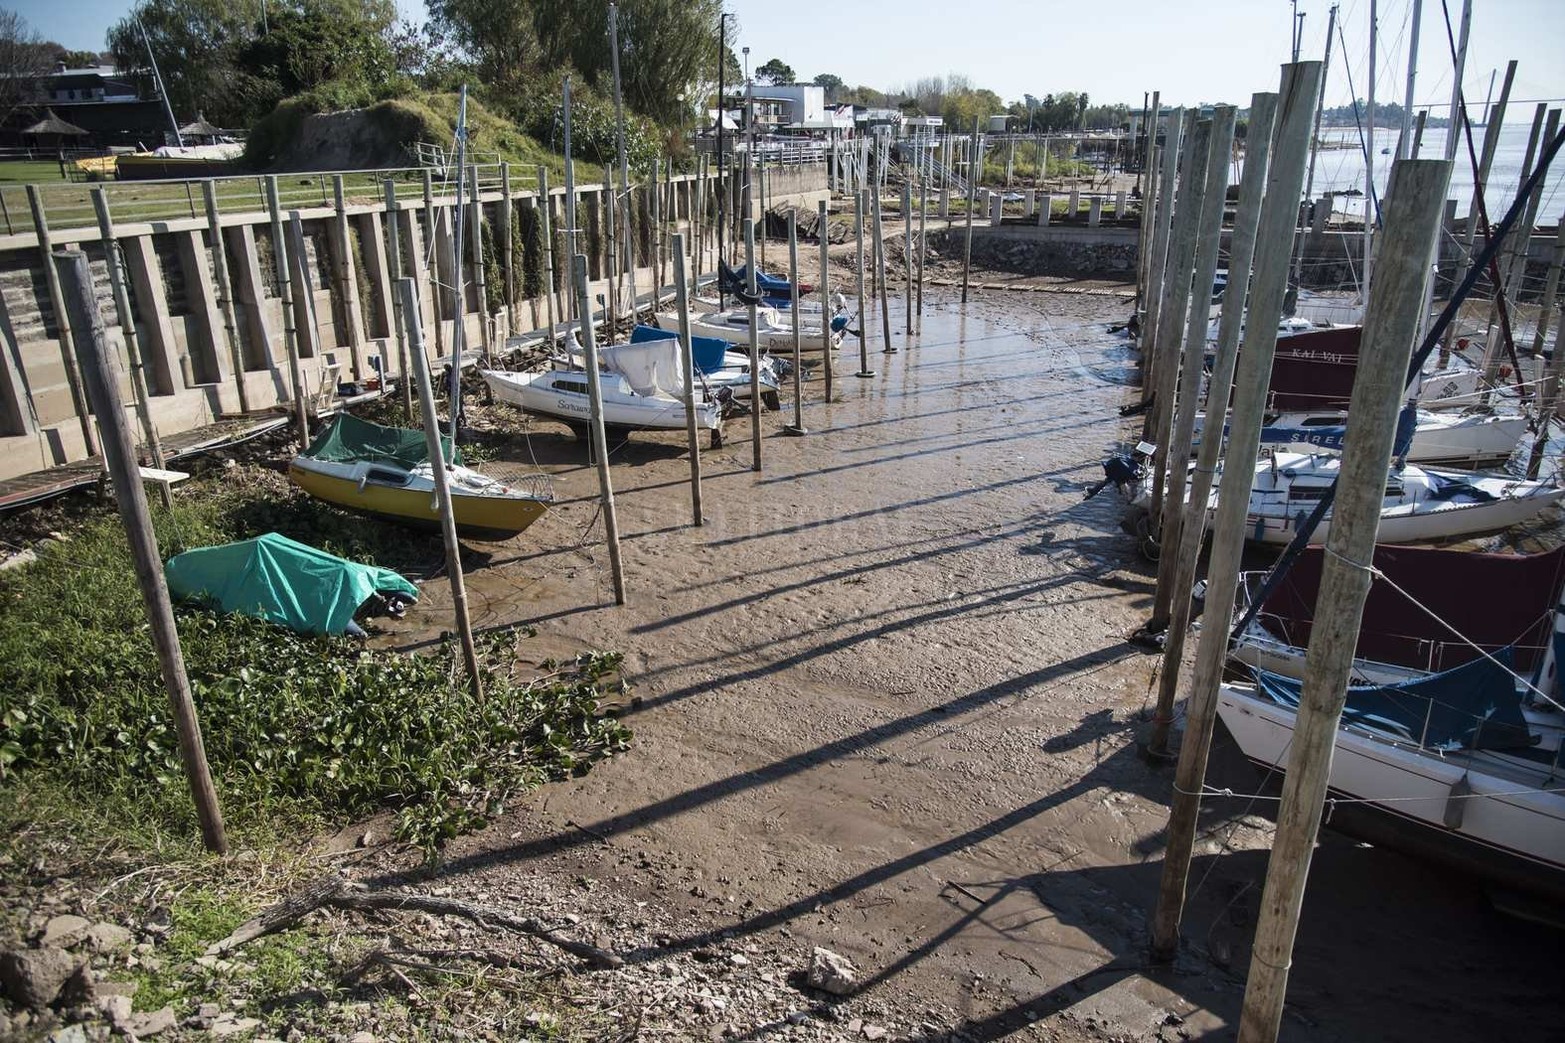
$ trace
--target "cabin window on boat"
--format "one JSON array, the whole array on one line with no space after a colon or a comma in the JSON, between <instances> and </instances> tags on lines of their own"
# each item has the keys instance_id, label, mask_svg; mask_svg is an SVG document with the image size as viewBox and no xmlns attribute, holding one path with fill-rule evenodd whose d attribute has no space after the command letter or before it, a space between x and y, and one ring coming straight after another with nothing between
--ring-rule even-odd
<instances>
[{"instance_id":1,"label":"cabin window on boat","mask_svg":"<svg viewBox=\"0 0 1565 1043\"><path fill-rule=\"evenodd\" d=\"M367 472L367 479L380 484L399 485L405 485L410 481L412 476L407 472L390 470L371 467Z\"/></svg>"},{"instance_id":2,"label":"cabin window on boat","mask_svg":"<svg viewBox=\"0 0 1565 1043\"><path fill-rule=\"evenodd\" d=\"M583 382L564 380L556 380L553 384L554 389L581 394L588 394L587 385Z\"/></svg>"}]
</instances>

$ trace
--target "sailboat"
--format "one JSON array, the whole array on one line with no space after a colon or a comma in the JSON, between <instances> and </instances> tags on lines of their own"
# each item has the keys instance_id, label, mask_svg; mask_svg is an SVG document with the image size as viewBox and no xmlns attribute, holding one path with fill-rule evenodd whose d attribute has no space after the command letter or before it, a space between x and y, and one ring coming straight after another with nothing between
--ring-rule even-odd
<instances>
[{"instance_id":1,"label":"sailboat","mask_svg":"<svg viewBox=\"0 0 1565 1043\"><path fill-rule=\"evenodd\" d=\"M1376 580L1369 593L1328 783L1334 828L1476 872L1510 887L1565 899L1565 769L1560 748L1565 722L1558 655L1565 646L1565 548L1535 555L1475 554L1439 549L1378 546L1373 559ZM1225 683L1219 692L1218 715L1246 757L1275 778L1287 762L1324 552L1307 550L1234 645L1234 659L1254 671L1254 683Z\"/></svg>"}]
</instances>

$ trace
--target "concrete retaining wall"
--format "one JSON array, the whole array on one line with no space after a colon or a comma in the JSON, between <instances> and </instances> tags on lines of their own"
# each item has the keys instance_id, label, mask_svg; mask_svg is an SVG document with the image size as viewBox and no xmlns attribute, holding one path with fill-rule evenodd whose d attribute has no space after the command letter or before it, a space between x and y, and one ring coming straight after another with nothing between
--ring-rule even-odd
<instances>
[{"instance_id":1,"label":"concrete retaining wall","mask_svg":"<svg viewBox=\"0 0 1565 1043\"><path fill-rule=\"evenodd\" d=\"M149 388L153 423L164 436L206 425L229 414L283 407L291 401L277 250L267 212L221 214L221 249L214 251L206 217L117 224L113 241L122 261ZM450 353L454 329L451 195L426 198L403 185L392 210L376 198L299 211L304 233L303 285L290 274L307 397L315 397L332 373L343 382L399 372L390 282L397 269L389 248L389 225L395 220L402 253L400 271L415 278L426 347L436 366ZM31 232L0 237L0 479L86 458L91 424L84 419L70 333L59 326L45 269L47 248L80 246L92 262L97 296L118 361L127 411L133 410L123 332L107 279L105 244L95 227L50 231L47 244ZM486 191L481 198L486 235L498 246L487 280L496 308L483 307L471 280L464 309L467 349L501 346L508 334L529 332L548 323L542 294L528 297L523 286L542 282L542 237L529 233L543 204L551 208L556 283L568 298L564 189L554 189L544 203L534 191ZM606 195L602 184L577 185L578 250L588 255L592 296L612 294L603 217ZM670 178L664 205L668 229L690 231L701 189L694 175ZM644 189L639 200L637 288L645 294L653 282L653 246ZM824 166L777 170L771 184L790 193L825 192ZM719 180L707 181L706 225L714 224ZM222 294L218 264L225 266L232 297L232 333ZM503 249L507 228L523 245L515 257ZM517 290L514 302L503 302L507 273Z\"/></svg>"}]
</instances>

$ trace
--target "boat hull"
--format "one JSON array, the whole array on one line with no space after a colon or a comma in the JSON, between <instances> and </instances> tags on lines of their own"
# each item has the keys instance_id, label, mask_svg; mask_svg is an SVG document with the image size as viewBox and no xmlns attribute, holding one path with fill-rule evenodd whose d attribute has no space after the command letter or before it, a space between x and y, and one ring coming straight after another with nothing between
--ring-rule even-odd
<instances>
[{"instance_id":1,"label":"boat hull","mask_svg":"<svg viewBox=\"0 0 1565 1043\"><path fill-rule=\"evenodd\" d=\"M1544 792L1546 767L1516 769L1516 759L1494 754L1440 756L1352 730L1338 730L1328 782L1330 798L1355 801L1329 807L1329 826L1342 832L1480 875L1498 884L1565 902L1565 792ZM1218 715L1246 758L1274 778L1285 770L1293 736L1294 714L1242 686L1224 684L1219 694ZM1471 796L1459 796L1458 783L1470 788Z\"/></svg>"},{"instance_id":2,"label":"boat hull","mask_svg":"<svg viewBox=\"0 0 1565 1043\"><path fill-rule=\"evenodd\" d=\"M538 373L509 373L484 370L482 374L495 399L516 406L531 414L560 420L578 427L591 423L590 404L586 393L553 387L556 378L573 377L585 386L585 374L572 374L561 371ZM687 430L686 412L682 401L633 396L627 401L606 392L603 401L603 418L605 426L629 430ZM716 403L697 403L697 428L720 431L721 419Z\"/></svg>"},{"instance_id":3,"label":"boat hull","mask_svg":"<svg viewBox=\"0 0 1565 1043\"><path fill-rule=\"evenodd\" d=\"M1397 544L1452 539L1501 530L1531 518L1565 495L1565 489L1544 488L1531 495L1506 497L1484 502L1399 505L1382 511L1376 537L1376 542ZM1302 510L1291 516L1271 511L1247 513L1247 537L1253 542L1272 544L1289 544L1309 512ZM1309 542L1312 546L1324 544L1330 531L1331 517L1329 513L1311 535Z\"/></svg>"},{"instance_id":4,"label":"boat hull","mask_svg":"<svg viewBox=\"0 0 1565 1043\"><path fill-rule=\"evenodd\" d=\"M296 459L289 466L289 477L294 484L316 498L341 507L428 529L439 528L440 520L434 493L429 488L398 488L373 481L361 483L347 476L328 473ZM535 498L467 495L453 488L452 503L458 534L475 539L507 539L525 530L546 512L549 502Z\"/></svg>"}]
</instances>

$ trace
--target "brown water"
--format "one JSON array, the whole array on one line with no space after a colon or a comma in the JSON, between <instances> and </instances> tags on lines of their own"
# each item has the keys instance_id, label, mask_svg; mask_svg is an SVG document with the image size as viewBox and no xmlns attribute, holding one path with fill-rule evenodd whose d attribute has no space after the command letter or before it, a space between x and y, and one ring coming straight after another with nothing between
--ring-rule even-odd
<instances>
[{"instance_id":1,"label":"brown water","mask_svg":"<svg viewBox=\"0 0 1565 1043\"><path fill-rule=\"evenodd\" d=\"M1138 759L1134 740L1156 665L1122 640L1148 614L1153 579L1118 526L1122 505L1112 493L1081 502L1106 452L1133 434L1116 413L1136 372L1123 341L1102 328L1127 310L1119 299L1046 293L981 295L964 315L947 292L927 297L923 334L894 356L871 352L872 379L841 366L834 403L822 404L819 379L806 387L805 438L781 435L788 412L764 416L764 471L751 471L748 420L731 424L725 449L704 452L706 525L691 528L686 459L677 436L635 434L613 457L629 604L613 607L597 515L595 474L562 427L541 420L505 467L535 458L554 474L562 503L517 541L472 548L469 583L477 626L532 622L540 637L523 646L539 658L590 646L622 649L635 695L633 749L580 779L542 789L503 822L452 847L441 884L503 893L508 873L594 878L806 960L815 943L853 958L888 1008L955 1010L973 1039L1224 1037L1236 1022L1270 830L1246 800L1212 801L1193 877L1187 956L1169 970L1144 966L1145 928L1154 901L1171 775ZM1329 834L1317 852L1295 961L1285 1039L1499 1039L1564 1025L1559 936L1495 916L1472 882ZM447 629L445 584L431 582L409 625ZM701 945L711 934L695 930L672 945Z\"/></svg>"}]
</instances>

